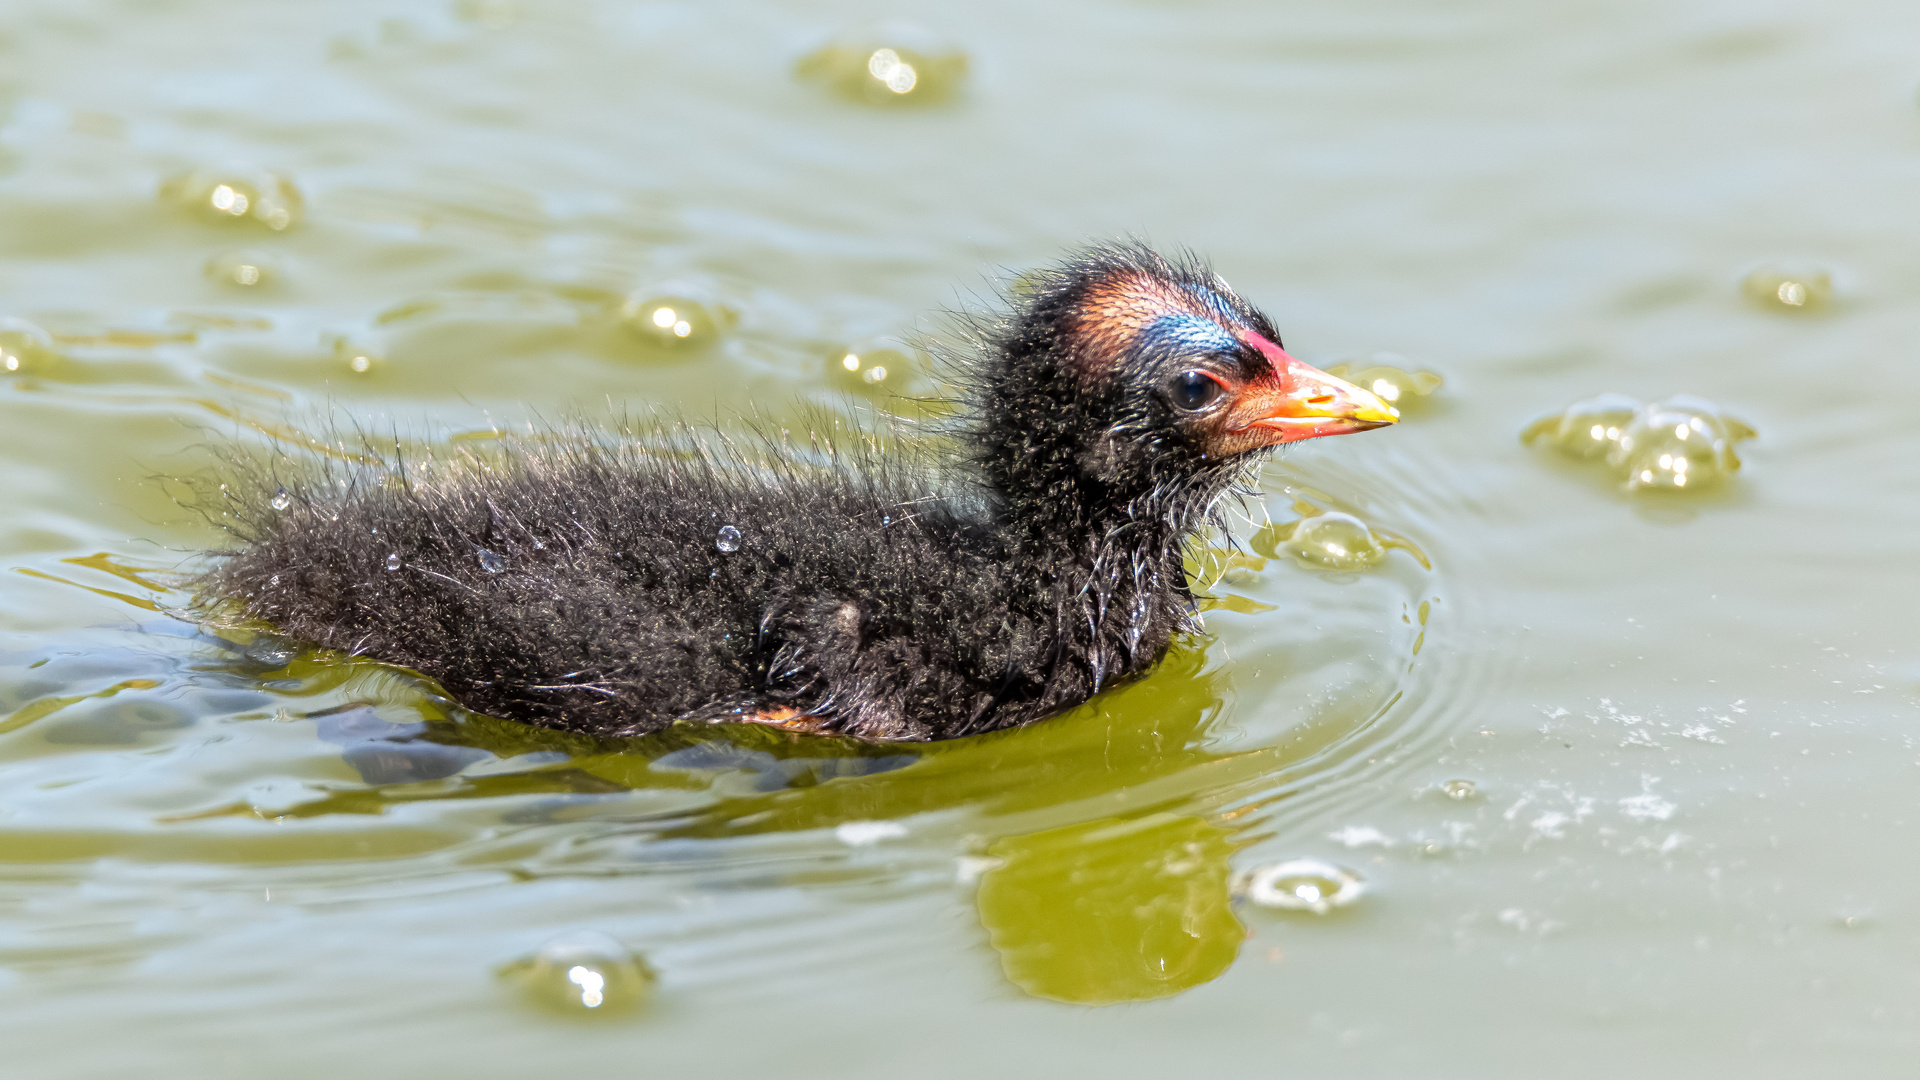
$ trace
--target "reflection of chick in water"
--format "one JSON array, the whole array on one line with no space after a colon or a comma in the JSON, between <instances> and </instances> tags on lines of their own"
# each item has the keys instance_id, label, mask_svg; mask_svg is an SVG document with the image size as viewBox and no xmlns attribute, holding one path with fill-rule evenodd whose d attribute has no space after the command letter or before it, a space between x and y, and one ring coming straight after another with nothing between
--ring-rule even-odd
<instances>
[{"instance_id":1,"label":"reflection of chick in water","mask_svg":"<svg viewBox=\"0 0 1920 1080\"><path fill-rule=\"evenodd\" d=\"M729 794L708 810L675 825L667 835L696 837L828 828L849 820L893 820L965 805L979 814L964 826L969 833L999 835L985 849L999 864L982 877L977 897L979 914L1009 980L1033 996L1080 1004L1100 1004L1166 997L1215 979L1231 966L1245 933L1229 905L1231 833L1198 815L1140 811L1088 821L1083 810L1090 802L1109 812L1138 790L1157 808L1169 801L1157 783L1210 766L1227 766L1233 776L1209 776L1214 783L1264 774L1284 761L1265 751L1223 755L1206 748L1227 688L1199 648L1178 647L1153 676L1116 690L1089 707L1031 728L921 748L913 764L857 776L842 773L833 783ZM615 754L574 760L569 765L635 786L660 781L643 756ZM819 754L829 741L803 738L786 753ZM780 749L770 741L753 743L762 751ZM762 737L759 729L733 732L743 737Z\"/></svg>"},{"instance_id":2,"label":"reflection of chick in water","mask_svg":"<svg viewBox=\"0 0 1920 1080\"><path fill-rule=\"evenodd\" d=\"M1034 996L1079 1004L1102 1004L1167 997L1215 979L1231 966L1245 934L1229 903L1230 860L1245 819L1226 827L1215 814L1229 801L1238 802L1249 782L1263 788L1366 720L1373 707L1322 714L1293 729L1285 745L1222 753L1209 744L1229 686L1201 649L1184 643L1151 675L1048 723L973 739L915 747L859 745L848 741L777 734L753 725L702 727L696 739L681 730L608 746L575 745L563 734L470 716L461 725L429 724L431 741L483 746L503 757L540 749L566 749L569 759L541 769L470 779L468 795L703 787L714 800L649 830L657 838L693 839L829 829L850 821L893 821L966 807L963 832L981 839L998 864L982 877L977 896L979 917L1010 981ZM302 814L339 811L338 799L302 807ZM385 674L380 665L353 665L358 671Z\"/></svg>"},{"instance_id":3,"label":"reflection of chick in water","mask_svg":"<svg viewBox=\"0 0 1920 1080\"><path fill-rule=\"evenodd\" d=\"M1009 980L1031 995L1076 1004L1105 1004L1170 996L1215 979L1232 965L1245 934L1230 905L1229 861L1234 849L1227 832L1199 818L1161 813L1130 819L1109 819L1004 839L990 849L1002 864L985 875L978 893L979 914Z\"/></svg>"}]
</instances>

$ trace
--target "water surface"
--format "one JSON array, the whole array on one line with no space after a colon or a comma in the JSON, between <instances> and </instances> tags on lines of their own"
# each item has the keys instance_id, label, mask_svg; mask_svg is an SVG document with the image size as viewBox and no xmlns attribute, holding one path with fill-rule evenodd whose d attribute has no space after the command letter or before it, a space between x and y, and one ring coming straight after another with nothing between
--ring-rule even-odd
<instances>
[{"instance_id":1,"label":"water surface","mask_svg":"<svg viewBox=\"0 0 1920 1080\"><path fill-rule=\"evenodd\" d=\"M633 1066L714 1075L1271 1074L1549 1076L1892 1070L1917 1048L1920 875L1907 858L1920 710L1920 410L1912 347L1920 233L1920 18L1905 4L1280 4L1101 2L932 8L804 4L27 2L0 11L0 448L0 981L9 1059L37 1075L447 1075ZM1198 250L1277 321L1293 354L1421 389L1397 429L1298 447L1266 468L1240 551L1201 553L1210 627L1151 677L1033 729L914 749L721 730L599 745L468 714L409 674L182 619L177 575L220 536L175 502L170 476L213 476L210 445L322 439L332 421L454 446L522 437L530 420L612 409L799 417L816 405L887 412L934 388L914 336L1074 242L1129 233ZM1599 395L1699 399L1757 432L1708 490L1628 484L1624 468L1521 443L1528 426ZM1264 907L1235 895L1249 871L1309 859L1365 882L1344 907ZM563 995L594 985L644 1004L570 1018ZM581 982L580 940L643 958Z\"/></svg>"}]
</instances>

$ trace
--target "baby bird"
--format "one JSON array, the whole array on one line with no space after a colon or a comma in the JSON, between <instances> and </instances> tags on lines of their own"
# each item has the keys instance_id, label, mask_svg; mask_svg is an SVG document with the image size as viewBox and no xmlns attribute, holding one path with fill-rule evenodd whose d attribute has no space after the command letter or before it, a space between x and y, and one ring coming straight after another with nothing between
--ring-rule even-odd
<instances>
[{"instance_id":1,"label":"baby bird","mask_svg":"<svg viewBox=\"0 0 1920 1080\"><path fill-rule=\"evenodd\" d=\"M554 435L491 458L444 463L385 455L230 502L223 521L239 540L201 579L202 597L321 644L424 672L469 708L542 726L609 736L644 735L678 722L746 722L875 740L940 740L1024 725L1060 712L1156 664L1176 633L1199 628L1181 553L1265 454L1285 443L1391 425L1398 414L1374 395L1289 357L1270 322L1196 259L1169 260L1138 244L1094 246L1022 281L1005 314L975 321L973 354L958 363L959 409L939 451L797 450L764 430L749 451L736 439L662 428L646 436Z\"/></svg>"}]
</instances>

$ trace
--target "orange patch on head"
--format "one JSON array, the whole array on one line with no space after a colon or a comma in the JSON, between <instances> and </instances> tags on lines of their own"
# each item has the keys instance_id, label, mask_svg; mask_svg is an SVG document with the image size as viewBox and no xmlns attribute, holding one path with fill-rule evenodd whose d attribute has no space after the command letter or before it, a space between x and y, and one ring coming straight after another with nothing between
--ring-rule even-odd
<instances>
[{"instance_id":1,"label":"orange patch on head","mask_svg":"<svg viewBox=\"0 0 1920 1080\"><path fill-rule=\"evenodd\" d=\"M1169 317L1187 316L1218 325L1221 315L1190 290L1160 277L1137 271L1118 271L1089 286L1080 301L1078 314L1069 330L1075 347L1071 355L1080 374L1090 378L1112 368L1127 353L1137 347L1142 334Z\"/></svg>"},{"instance_id":2,"label":"orange patch on head","mask_svg":"<svg viewBox=\"0 0 1920 1080\"><path fill-rule=\"evenodd\" d=\"M1119 273L1110 276L1089 288L1085 296L1080 324L1112 333L1137 334L1158 319L1172 312L1202 313L1191 297L1182 290L1162 280L1137 273Z\"/></svg>"}]
</instances>

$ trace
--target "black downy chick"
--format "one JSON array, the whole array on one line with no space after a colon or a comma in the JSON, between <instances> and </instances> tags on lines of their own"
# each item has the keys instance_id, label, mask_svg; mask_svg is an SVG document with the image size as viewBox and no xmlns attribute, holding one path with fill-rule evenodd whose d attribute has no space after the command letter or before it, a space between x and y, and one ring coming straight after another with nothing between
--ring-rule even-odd
<instances>
[{"instance_id":1,"label":"black downy chick","mask_svg":"<svg viewBox=\"0 0 1920 1080\"><path fill-rule=\"evenodd\" d=\"M820 457L763 436L756 451L663 428L646 437L554 436L492 459L449 464L387 456L229 503L225 523L241 541L202 578L203 593L301 638L422 671L472 709L550 727L604 735L641 735L677 722L750 722L879 740L939 740L1023 725L1062 711L1157 663L1175 632L1197 628L1181 550L1265 453L1281 443L1390 425L1398 414L1372 394L1292 359L1268 320L1197 260L1170 261L1137 244L1092 247L1025 281L1008 314L976 326L976 354L960 365L965 394L947 452L916 457L867 450Z\"/></svg>"}]
</instances>

